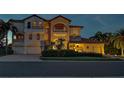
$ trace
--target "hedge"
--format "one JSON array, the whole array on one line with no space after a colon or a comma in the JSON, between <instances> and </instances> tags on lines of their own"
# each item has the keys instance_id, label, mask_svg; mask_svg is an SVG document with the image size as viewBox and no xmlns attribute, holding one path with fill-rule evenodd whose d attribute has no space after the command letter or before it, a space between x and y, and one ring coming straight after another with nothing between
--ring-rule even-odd
<instances>
[{"instance_id":1,"label":"hedge","mask_svg":"<svg viewBox=\"0 0 124 93\"><path fill-rule=\"evenodd\" d=\"M0 50L0 55L6 55L6 48L5 47L1 47ZM7 54L13 54L14 53L11 47L8 47L7 50Z\"/></svg>"},{"instance_id":2,"label":"hedge","mask_svg":"<svg viewBox=\"0 0 124 93\"><path fill-rule=\"evenodd\" d=\"M85 52L82 53L76 52L72 50L45 50L42 52L42 56L45 57L79 57L84 56L95 57L99 57L104 56L102 54L94 53L83 53Z\"/></svg>"}]
</instances>

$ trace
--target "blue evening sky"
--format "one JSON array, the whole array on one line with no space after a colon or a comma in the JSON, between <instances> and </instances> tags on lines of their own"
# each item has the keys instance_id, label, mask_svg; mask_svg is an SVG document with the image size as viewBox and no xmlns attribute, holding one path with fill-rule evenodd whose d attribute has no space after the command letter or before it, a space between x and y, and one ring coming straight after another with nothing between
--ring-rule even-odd
<instances>
[{"instance_id":1,"label":"blue evening sky","mask_svg":"<svg viewBox=\"0 0 124 93\"><path fill-rule=\"evenodd\" d=\"M124 28L124 15L122 14L61 14L64 16L72 20L72 23L71 24L75 25L79 25L84 26L84 28L81 32L81 36L84 37L89 37L94 35L97 31L106 32L115 32L122 28ZM12 18L13 19L22 19L31 15L32 14L0 14L0 19L2 19L6 21ZM59 14L38 14L39 16L44 18L46 19L50 19L58 15Z\"/></svg>"}]
</instances>

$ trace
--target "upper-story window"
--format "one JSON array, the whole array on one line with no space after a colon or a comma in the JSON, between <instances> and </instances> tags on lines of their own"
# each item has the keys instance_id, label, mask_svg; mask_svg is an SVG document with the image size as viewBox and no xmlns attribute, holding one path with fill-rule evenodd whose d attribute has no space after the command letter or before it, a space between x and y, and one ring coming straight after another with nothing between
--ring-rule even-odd
<instances>
[{"instance_id":1,"label":"upper-story window","mask_svg":"<svg viewBox=\"0 0 124 93\"><path fill-rule=\"evenodd\" d=\"M29 40L32 40L32 34L29 34Z\"/></svg>"},{"instance_id":2,"label":"upper-story window","mask_svg":"<svg viewBox=\"0 0 124 93\"><path fill-rule=\"evenodd\" d=\"M37 40L40 40L40 34L38 32L36 39L37 37Z\"/></svg>"},{"instance_id":3,"label":"upper-story window","mask_svg":"<svg viewBox=\"0 0 124 93\"><path fill-rule=\"evenodd\" d=\"M31 27L31 22L28 22L27 24L27 28L30 29Z\"/></svg>"},{"instance_id":4,"label":"upper-story window","mask_svg":"<svg viewBox=\"0 0 124 93\"><path fill-rule=\"evenodd\" d=\"M39 22L39 26L42 27L42 22Z\"/></svg>"},{"instance_id":5,"label":"upper-story window","mask_svg":"<svg viewBox=\"0 0 124 93\"><path fill-rule=\"evenodd\" d=\"M41 29L42 27L42 22L38 21L40 22L36 21L33 21L32 24L32 29Z\"/></svg>"},{"instance_id":6,"label":"upper-story window","mask_svg":"<svg viewBox=\"0 0 124 93\"><path fill-rule=\"evenodd\" d=\"M54 27L54 31L57 32L65 32L66 30L66 26L64 24L58 23L60 24L56 24Z\"/></svg>"},{"instance_id":7,"label":"upper-story window","mask_svg":"<svg viewBox=\"0 0 124 93\"><path fill-rule=\"evenodd\" d=\"M22 34L18 34L14 35L14 40L24 40L24 35Z\"/></svg>"},{"instance_id":8,"label":"upper-story window","mask_svg":"<svg viewBox=\"0 0 124 93\"><path fill-rule=\"evenodd\" d=\"M32 24L33 27L36 27L37 25L36 21L35 20Z\"/></svg>"}]
</instances>

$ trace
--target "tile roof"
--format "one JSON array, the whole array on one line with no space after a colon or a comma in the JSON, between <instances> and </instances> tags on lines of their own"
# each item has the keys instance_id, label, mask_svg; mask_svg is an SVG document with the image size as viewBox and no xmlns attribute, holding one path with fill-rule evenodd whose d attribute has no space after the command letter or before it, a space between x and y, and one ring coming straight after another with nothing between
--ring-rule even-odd
<instances>
[{"instance_id":1,"label":"tile roof","mask_svg":"<svg viewBox=\"0 0 124 93\"><path fill-rule=\"evenodd\" d=\"M71 20L61 15L59 15L49 20L50 21L51 21L57 18L61 17L69 21L70 23L71 21Z\"/></svg>"},{"instance_id":2,"label":"tile roof","mask_svg":"<svg viewBox=\"0 0 124 93\"><path fill-rule=\"evenodd\" d=\"M90 40L86 38L80 38L82 39L78 41L72 40L68 41L71 43L105 43L103 42L102 42L94 40Z\"/></svg>"}]
</instances>

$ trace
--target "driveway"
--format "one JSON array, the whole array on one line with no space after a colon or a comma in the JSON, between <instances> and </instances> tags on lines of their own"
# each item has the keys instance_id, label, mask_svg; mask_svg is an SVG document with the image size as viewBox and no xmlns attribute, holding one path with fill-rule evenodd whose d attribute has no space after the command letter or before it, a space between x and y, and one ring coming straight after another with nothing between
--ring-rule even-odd
<instances>
[{"instance_id":1,"label":"driveway","mask_svg":"<svg viewBox=\"0 0 124 93\"><path fill-rule=\"evenodd\" d=\"M24 61L29 62L41 62L40 57L40 55L6 55L8 56L4 56L0 57L0 62L4 62L2 61L7 62L26 62Z\"/></svg>"}]
</instances>

